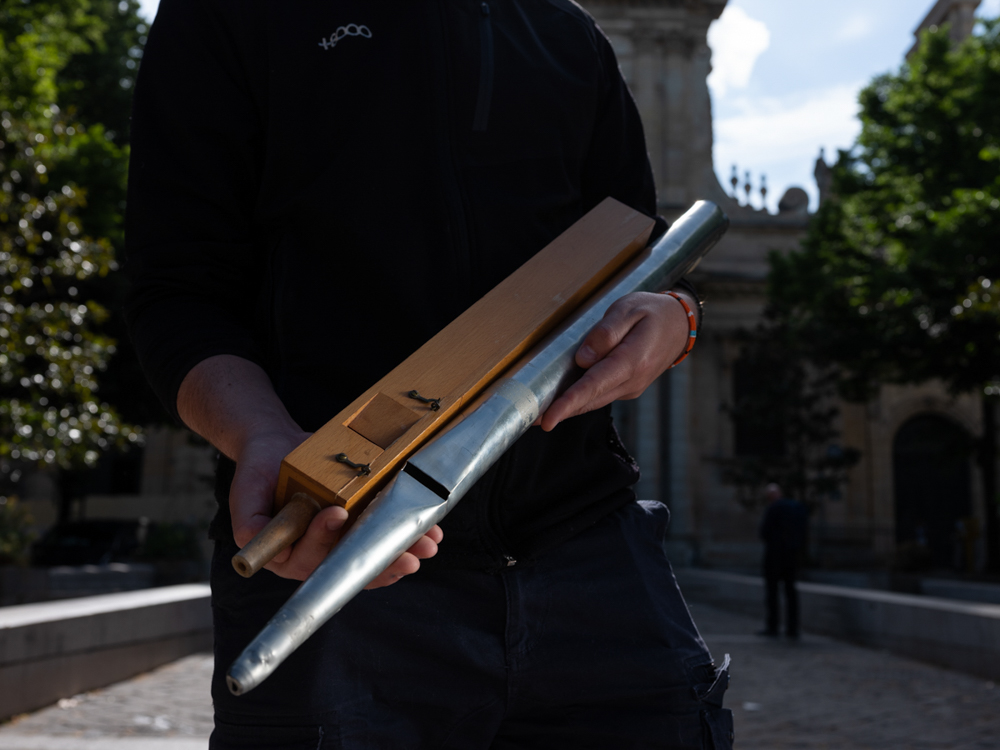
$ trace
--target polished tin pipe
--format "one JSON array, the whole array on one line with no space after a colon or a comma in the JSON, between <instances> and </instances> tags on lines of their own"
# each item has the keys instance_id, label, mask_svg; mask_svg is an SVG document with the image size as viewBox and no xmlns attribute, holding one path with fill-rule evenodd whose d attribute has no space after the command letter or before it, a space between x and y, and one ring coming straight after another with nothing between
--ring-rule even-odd
<instances>
[{"instance_id":1,"label":"polished tin pipe","mask_svg":"<svg viewBox=\"0 0 1000 750\"><path fill-rule=\"evenodd\" d=\"M227 684L232 694L241 695L259 684L301 644L426 532L444 517L453 505L432 492L410 475L400 472L372 502L315 571L295 592L231 666L227 676Z\"/></svg>"},{"instance_id":2,"label":"polished tin pipe","mask_svg":"<svg viewBox=\"0 0 1000 750\"><path fill-rule=\"evenodd\" d=\"M581 310L533 349L512 371L492 385L466 413L413 455L402 471L382 490L326 558L234 662L226 678L230 689L237 696L258 685L311 635L453 508L468 490L535 421L553 401L581 372L575 364L575 354L589 332L615 301L634 291L656 291L670 287L698 263L728 228L728 219L717 205L701 200L678 219L661 239L647 249Z\"/></svg>"},{"instance_id":3,"label":"polished tin pipe","mask_svg":"<svg viewBox=\"0 0 1000 750\"><path fill-rule=\"evenodd\" d=\"M669 288L694 267L728 228L728 218L713 202L699 201L680 218L659 241L647 249L590 301L532 350L513 370L490 387L484 400L412 456L404 470L424 478L424 482L451 500L464 494L534 422L563 391L583 373L575 364L575 354L590 331L604 316L610 306L629 292L656 291Z\"/></svg>"}]
</instances>

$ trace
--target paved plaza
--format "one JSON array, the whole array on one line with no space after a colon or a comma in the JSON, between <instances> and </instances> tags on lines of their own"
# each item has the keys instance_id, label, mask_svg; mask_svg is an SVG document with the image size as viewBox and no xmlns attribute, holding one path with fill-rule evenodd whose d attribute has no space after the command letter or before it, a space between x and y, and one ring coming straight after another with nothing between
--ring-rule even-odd
<instances>
[{"instance_id":1,"label":"paved plaza","mask_svg":"<svg viewBox=\"0 0 1000 750\"><path fill-rule=\"evenodd\" d=\"M808 634L799 642L765 639L752 634L761 626L755 620L696 603L691 609L717 661L727 652L732 656L732 683L726 699L736 716L736 748L829 750L938 749L1000 748L1000 689L988 681ZM209 684L212 660L206 655L196 655L111 687L79 695L0 727L0 750L204 750L211 727Z\"/></svg>"},{"instance_id":2,"label":"paved plaza","mask_svg":"<svg viewBox=\"0 0 1000 750\"><path fill-rule=\"evenodd\" d=\"M735 713L737 749L897 750L1000 748L1000 689L993 682L927 665L884 652L855 646L808 634L799 642L763 638L751 635L764 624L753 619L694 603L691 609L717 662L725 652L732 656L732 680L726 703Z\"/></svg>"}]
</instances>

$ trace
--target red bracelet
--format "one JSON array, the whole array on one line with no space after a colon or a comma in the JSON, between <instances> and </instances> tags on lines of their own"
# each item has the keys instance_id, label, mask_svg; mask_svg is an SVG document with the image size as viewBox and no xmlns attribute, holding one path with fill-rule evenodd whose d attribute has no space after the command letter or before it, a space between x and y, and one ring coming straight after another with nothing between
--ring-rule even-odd
<instances>
[{"instance_id":1,"label":"red bracelet","mask_svg":"<svg viewBox=\"0 0 1000 750\"><path fill-rule=\"evenodd\" d=\"M695 314L691 309L687 302L679 295L672 291L660 292L676 299L683 307L687 315L689 334L688 342L684 350L679 356L667 369L671 369L679 364L686 358L693 348L697 337L697 320Z\"/></svg>"}]
</instances>

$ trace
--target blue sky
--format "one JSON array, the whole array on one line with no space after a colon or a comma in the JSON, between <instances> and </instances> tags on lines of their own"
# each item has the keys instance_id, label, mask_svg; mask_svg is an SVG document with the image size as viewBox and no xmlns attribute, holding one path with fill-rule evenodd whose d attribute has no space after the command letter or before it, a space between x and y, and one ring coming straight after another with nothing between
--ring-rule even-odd
<instances>
[{"instance_id":1,"label":"blue sky","mask_svg":"<svg viewBox=\"0 0 1000 750\"><path fill-rule=\"evenodd\" d=\"M913 32L933 5L935 0L797 0L730 0L721 18L710 27L709 42L713 50L713 72L709 79L713 103L716 173L728 189L732 164L737 164L741 180L748 169L756 192L763 173L769 185L768 204L772 211L788 186L796 185L807 189L815 206L816 192L812 172L821 146L825 149L827 160L832 162L838 148L849 148L858 133L857 94L876 74L897 70L914 41ZM983 0L977 15L997 16L1000 11L1000 0Z\"/></svg>"},{"instance_id":2,"label":"blue sky","mask_svg":"<svg viewBox=\"0 0 1000 750\"><path fill-rule=\"evenodd\" d=\"M727 189L733 163L738 166L740 177L749 169L758 206L760 174L767 175L769 208L773 210L784 191L794 184L807 190L815 204L816 192L812 172L821 146L832 161L838 148L849 148L858 133L856 94L878 73L897 70L914 40L913 31L935 3L930 0L729 0L723 15L711 27L708 40L713 50L713 73L709 80L713 102L716 172ZM1000 16L1000 0L983 0L978 15ZM143 14L152 19L159 0L141 0Z\"/></svg>"}]
</instances>

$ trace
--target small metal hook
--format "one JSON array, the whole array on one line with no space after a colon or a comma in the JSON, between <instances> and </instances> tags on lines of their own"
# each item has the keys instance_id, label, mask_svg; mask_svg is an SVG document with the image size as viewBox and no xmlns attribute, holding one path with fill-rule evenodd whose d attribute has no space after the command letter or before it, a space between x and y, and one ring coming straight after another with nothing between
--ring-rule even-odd
<instances>
[{"instance_id":1,"label":"small metal hook","mask_svg":"<svg viewBox=\"0 0 1000 750\"><path fill-rule=\"evenodd\" d=\"M370 464L361 464L351 461L345 453L341 453L334 456L334 460L347 465L358 470L359 476L367 476L371 474Z\"/></svg>"},{"instance_id":2,"label":"small metal hook","mask_svg":"<svg viewBox=\"0 0 1000 750\"><path fill-rule=\"evenodd\" d=\"M428 398L421 396L417 390L412 390L408 392L407 396L411 398L427 404L432 411L436 411L440 409L440 398Z\"/></svg>"}]
</instances>

